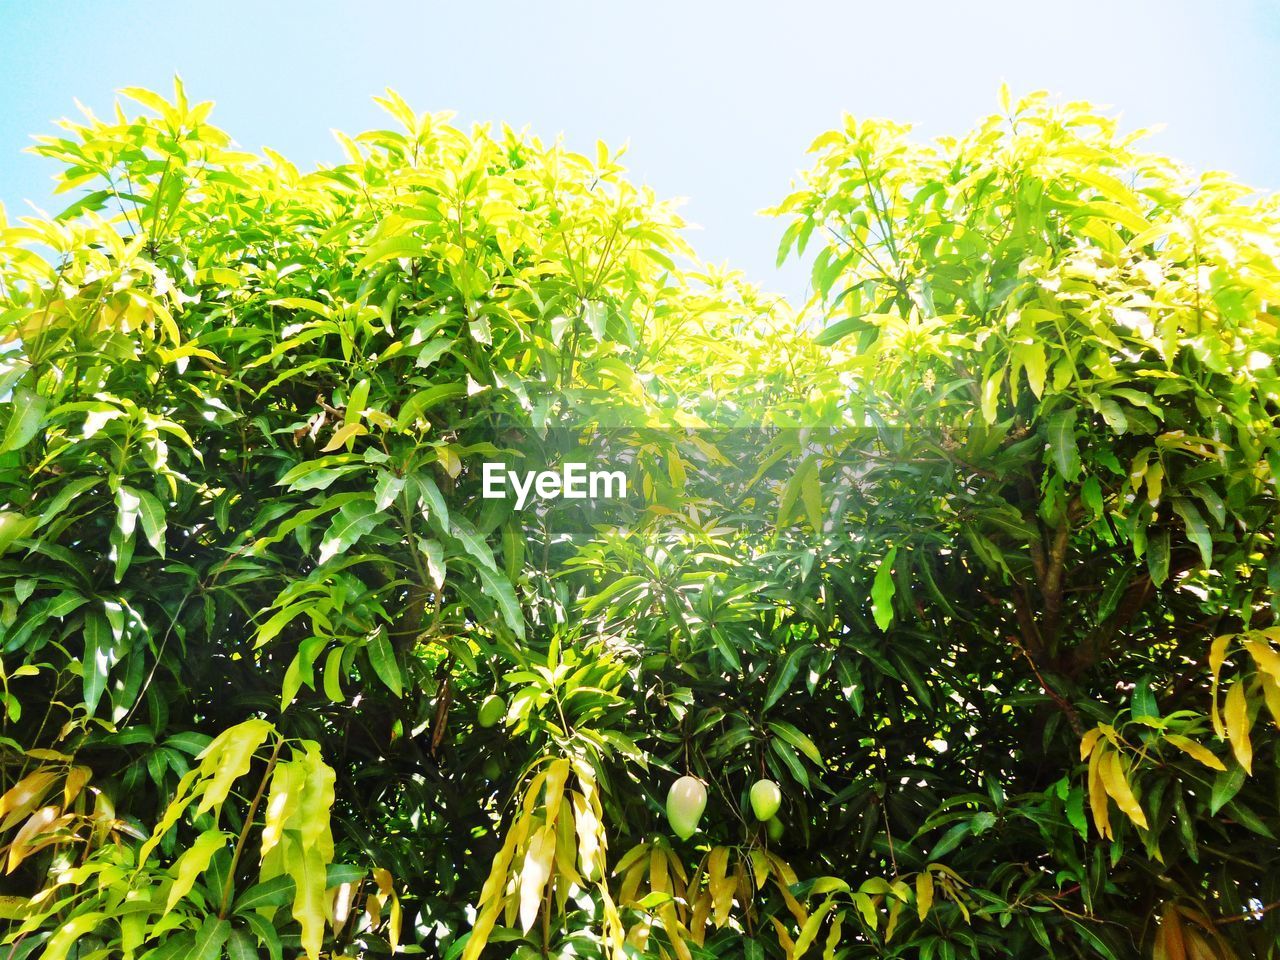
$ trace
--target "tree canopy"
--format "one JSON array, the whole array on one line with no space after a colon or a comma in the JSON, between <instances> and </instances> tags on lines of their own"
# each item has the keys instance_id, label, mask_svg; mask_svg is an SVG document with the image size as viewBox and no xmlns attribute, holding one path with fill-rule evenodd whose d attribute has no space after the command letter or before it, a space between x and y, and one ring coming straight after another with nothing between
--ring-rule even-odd
<instances>
[{"instance_id":1,"label":"tree canopy","mask_svg":"<svg viewBox=\"0 0 1280 960\"><path fill-rule=\"evenodd\" d=\"M130 88L112 118L69 121L33 149L58 163L67 209L0 223L0 834L3 960L338 957L989 958L1240 958L1278 955L1280 682L1276 484L1280 471L1280 200L1150 153L1092 106L1024 97L964 136L921 143L900 123L849 118L812 144L813 166L778 205L781 252L812 264L812 300L798 308L696 258L675 208L627 181L618 153L600 144L593 159L509 128L461 130L389 93L379 101L396 127L340 137L346 161L303 172L277 153L245 154L177 84L172 99ZM609 504L485 498L482 464L549 465L578 459L626 469L630 494ZM664 808L680 777L693 809L690 831Z\"/></svg>"}]
</instances>

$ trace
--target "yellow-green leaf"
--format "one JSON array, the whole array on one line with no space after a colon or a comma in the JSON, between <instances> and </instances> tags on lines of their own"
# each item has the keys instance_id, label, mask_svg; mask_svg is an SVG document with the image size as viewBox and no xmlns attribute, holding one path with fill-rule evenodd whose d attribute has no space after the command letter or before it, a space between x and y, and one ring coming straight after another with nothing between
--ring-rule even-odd
<instances>
[{"instance_id":1,"label":"yellow-green leaf","mask_svg":"<svg viewBox=\"0 0 1280 960\"><path fill-rule=\"evenodd\" d=\"M212 829L201 833L193 843L178 859L175 864L175 878L168 895L164 912L166 914L173 909L177 902L189 893L199 875L207 869L214 855L226 846L226 841L229 835L222 830Z\"/></svg>"},{"instance_id":2,"label":"yellow-green leaf","mask_svg":"<svg viewBox=\"0 0 1280 960\"><path fill-rule=\"evenodd\" d=\"M1165 739L1173 745L1198 761L1214 770L1225 771L1226 767L1218 757L1201 744L1184 736L1173 734L1166 734Z\"/></svg>"},{"instance_id":3,"label":"yellow-green leaf","mask_svg":"<svg viewBox=\"0 0 1280 960\"><path fill-rule=\"evenodd\" d=\"M210 777L197 810L197 815L216 808L220 808L229 793L234 781L248 772L254 755L273 729L269 722L255 717L225 731L213 740L199 755L202 775Z\"/></svg>"}]
</instances>

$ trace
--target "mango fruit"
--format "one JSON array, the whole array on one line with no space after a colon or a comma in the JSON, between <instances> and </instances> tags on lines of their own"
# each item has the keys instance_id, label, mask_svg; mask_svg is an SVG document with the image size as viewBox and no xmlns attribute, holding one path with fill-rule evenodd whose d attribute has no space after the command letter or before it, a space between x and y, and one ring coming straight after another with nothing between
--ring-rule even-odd
<instances>
[{"instance_id":1,"label":"mango fruit","mask_svg":"<svg viewBox=\"0 0 1280 960\"><path fill-rule=\"evenodd\" d=\"M706 805L707 795L705 786L699 780L687 775L676 780L672 785L667 796L666 809L668 820L674 833L682 839L687 839L697 831L698 823Z\"/></svg>"}]
</instances>

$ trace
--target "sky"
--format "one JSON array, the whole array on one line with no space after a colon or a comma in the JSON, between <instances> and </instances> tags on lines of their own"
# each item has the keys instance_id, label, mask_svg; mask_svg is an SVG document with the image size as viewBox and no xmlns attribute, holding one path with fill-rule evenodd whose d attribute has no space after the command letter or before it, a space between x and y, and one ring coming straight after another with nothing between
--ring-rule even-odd
<instances>
[{"instance_id":1,"label":"sky","mask_svg":"<svg viewBox=\"0 0 1280 960\"><path fill-rule=\"evenodd\" d=\"M1201 169L1222 169L1261 189L1280 189L1280 131L1275 108L1280 89L1280 4L1273 0L1005 2L774 2L702 0L543 0L539 3L244 0L205 3L0 0L0 199L13 217L49 200L54 167L21 151L57 117L74 115L76 98L100 112L109 109L116 88L141 85L168 92L173 74L181 74L192 99L217 101L212 119L248 150L268 145L302 166L343 159L330 130L353 132L384 124L370 98L392 86L418 110L454 110L460 124L504 121L589 152L597 139L630 146L625 160L633 177L663 196L688 198L682 212L698 229L689 236L702 258L741 269L766 288L802 299L807 273L800 264L773 265L783 224L757 214L786 194L814 137L839 123L842 112L913 122L922 137L962 132L995 108L1001 81L1016 95L1043 88L1067 100L1086 99L1111 106L1131 128L1164 124L1150 145Z\"/></svg>"}]
</instances>

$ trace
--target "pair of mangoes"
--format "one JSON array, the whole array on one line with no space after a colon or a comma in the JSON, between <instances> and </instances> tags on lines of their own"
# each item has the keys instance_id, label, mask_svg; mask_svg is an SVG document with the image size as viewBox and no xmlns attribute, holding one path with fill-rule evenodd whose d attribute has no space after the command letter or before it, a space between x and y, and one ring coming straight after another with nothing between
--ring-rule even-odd
<instances>
[{"instance_id":1,"label":"pair of mangoes","mask_svg":"<svg viewBox=\"0 0 1280 960\"><path fill-rule=\"evenodd\" d=\"M707 797L706 788L700 780L686 775L676 780L671 787L667 796L666 809L668 820L674 833L682 839L688 839L696 832L700 818L705 809ZM750 805L757 820L767 823L770 838L776 840L774 823L778 824L776 830L780 837L781 825L776 819L782 797L778 785L770 779L760 779L754 783L749 792Z\"/></svg>"}]
</instances>

